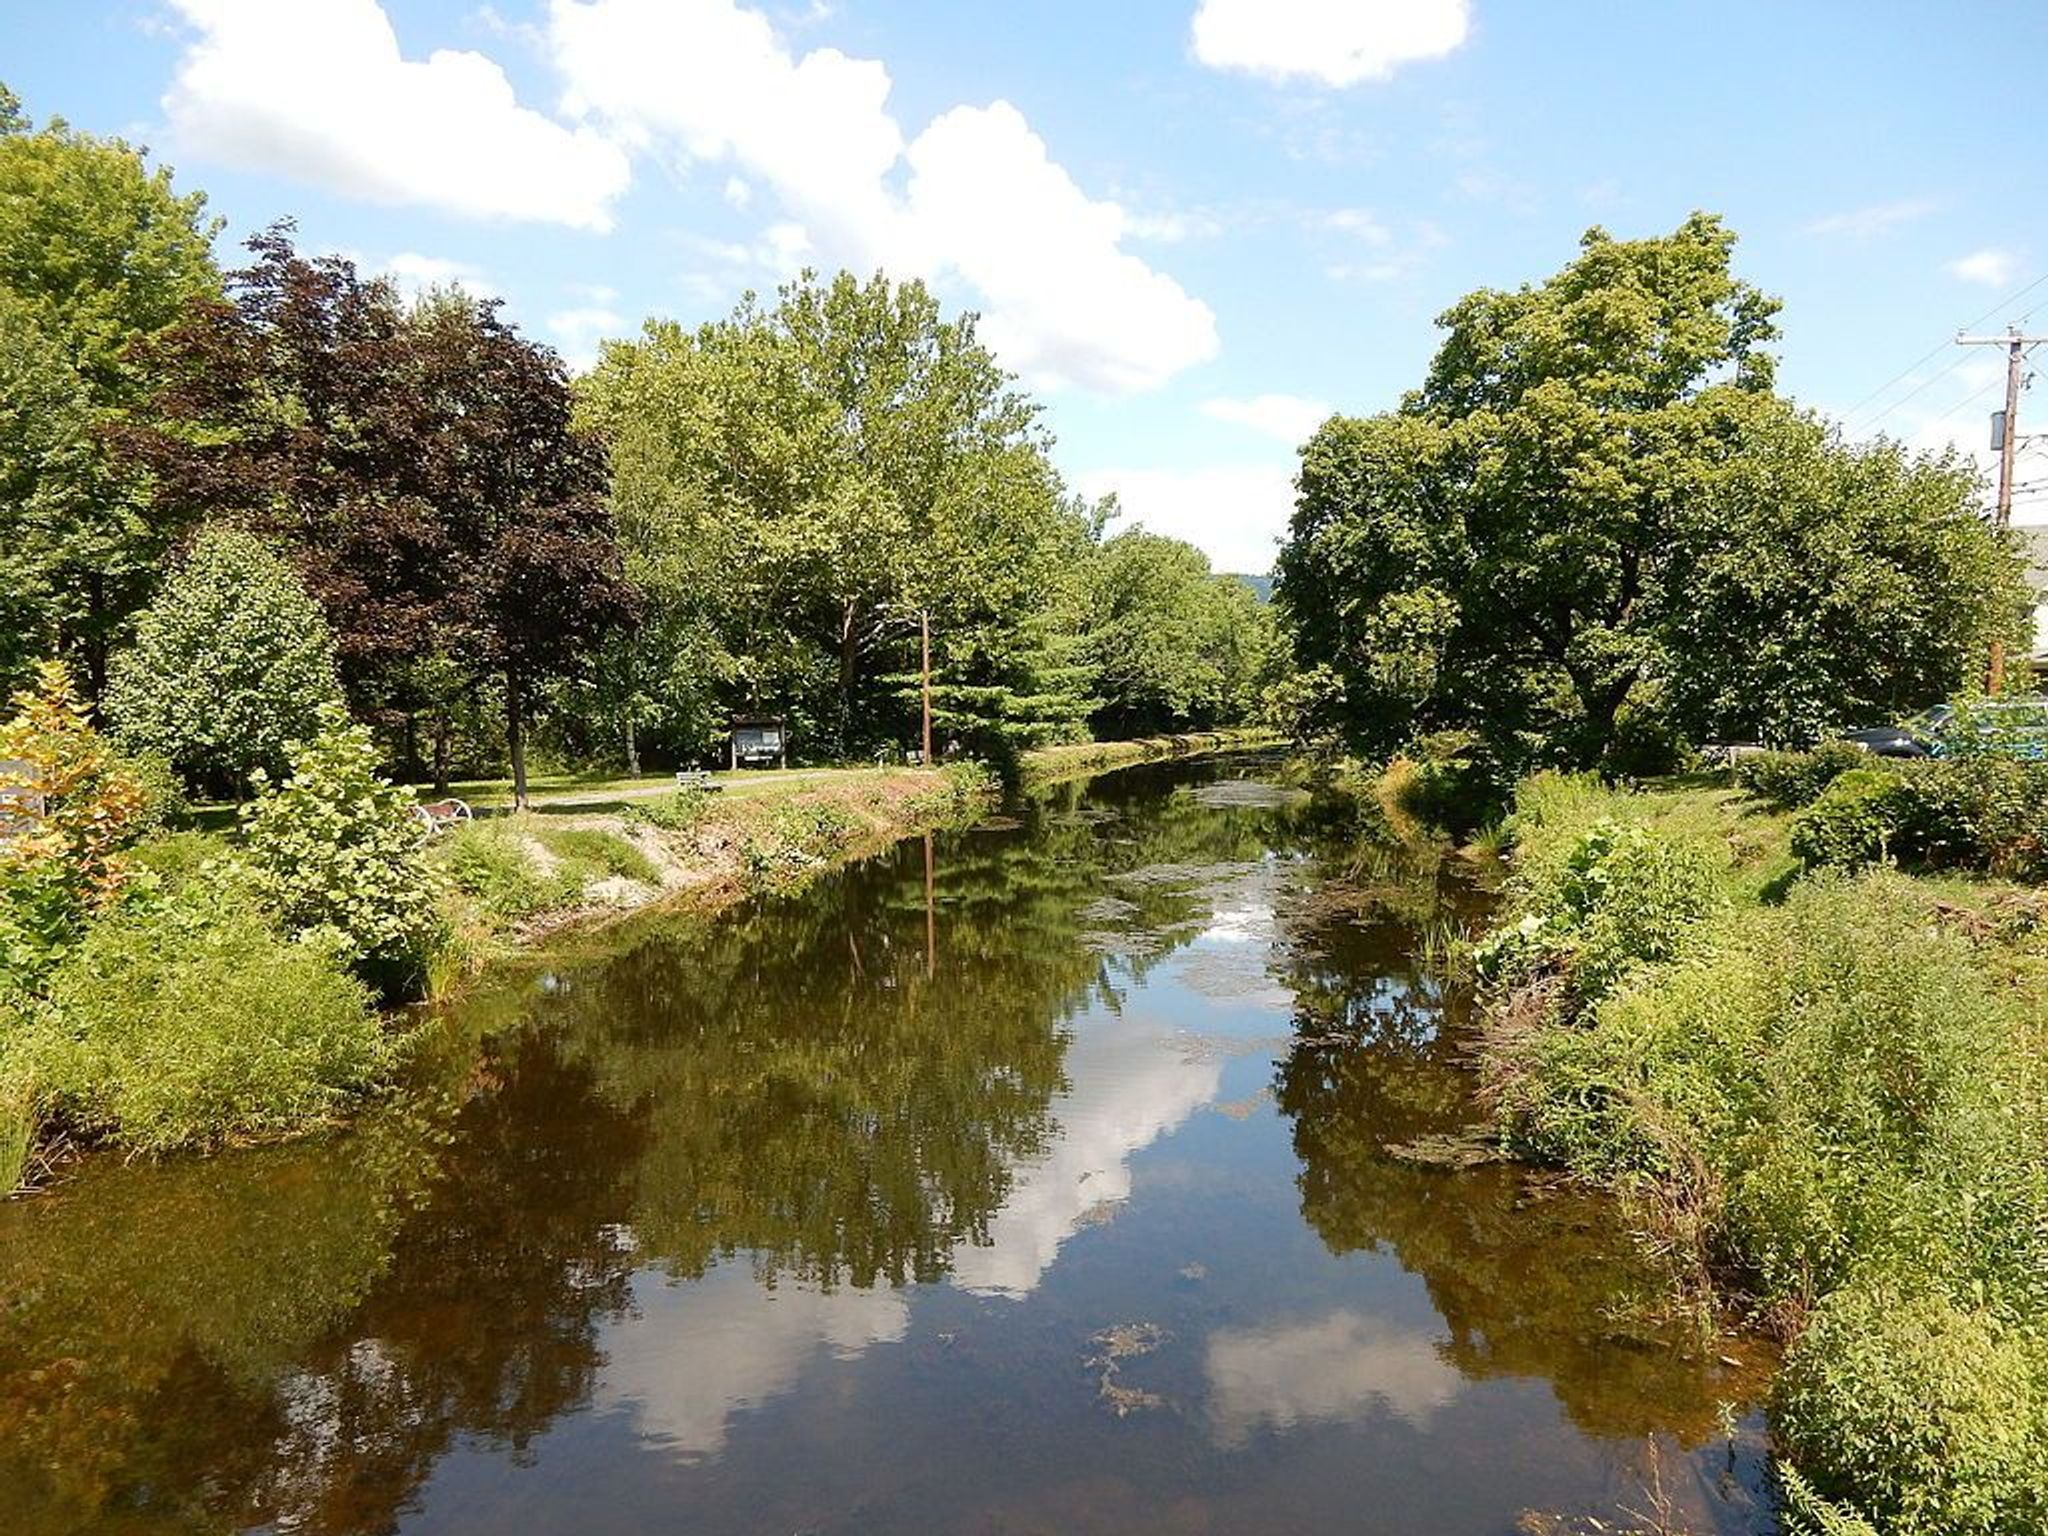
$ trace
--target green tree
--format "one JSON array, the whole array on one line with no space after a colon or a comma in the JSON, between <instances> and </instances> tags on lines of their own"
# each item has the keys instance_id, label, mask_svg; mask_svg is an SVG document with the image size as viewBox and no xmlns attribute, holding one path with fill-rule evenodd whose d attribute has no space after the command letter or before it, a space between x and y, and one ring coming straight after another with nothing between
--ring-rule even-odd
<instances>
[{"instance_id":1,"label":"green tree","mask_svg":"<svg viewBox=\"0 0 2048 1536\"><path fill-rule=\"evenodd\" d=\"M188 302L219 288L210 245L218 224L206 216L203 195L178 193L167 168L150 166L141 148L76 132L59 120L32 131L11 92L0 97L0 535L9 581L7 640L0 643L0 683L20 680L27 658L62 653L77 661L90 697L101 693L107 654L129 615L153 587L165 548L175 534L136 476L107 451L103 436L142 395L145 381L135 344L161 333L181 317Z\"/></svg>"},{"instance_id":2,"label":"green tree","mask_svg":"<svg viewBox=\"0 0 2048 1536\"><path fill-rule=\"evenodd\" d=\"M1297 510L1279 564L1278 593L1301 665L1326 668L1341 688L1345 729L1355 746L1383 750L1420 731L1453 726L1479 731L1505 760L1624 764L1632 747L1662 730L1770 733L1955 686L2018 601L2011 563L1969 512L1969 480L1951 465L1908 465L1893 450L1849 451L1771 392L1775 302L1731 273L1735 237L1715 217L1696 213L1669 236L1627 242L1590 230L1577 259L1539 287L1472 293L1441 318L1448 333L1423 384L1391 414L1329 421L1304 450ZM1791 527L1830 553L1819 569L1797 567L1778 542ZM1754 691L1796 682L1802 697L1785 706ZM1778 477L1804 463L1819 483L1789 487ZM1818 586L1826 586L1825 624L1807 624Z\"/></svg>"},{"instance_id":3,"label":"green tree","mask_svg":"<svg viewBox=\"0 0 2048 1536\"><path fill-rule=\"evenodd\" d=\"M159 755L193 788L238 795L258 767L273 773L284 767L288 743L311 736L321 707L340 700L334 642L321 609L290 564L265 541L240 529L222 526L202 530L181 564L138 621L134 645L116 658L105 708L118 740L131 750Z\"/></svg>"},{"instance_id":4,"label":"green tree","mask_svg":"<svg viewBox=\"0 0 2048 1536\"><path fill-rule=\"evenodd\" d=\"M918 691L902 681L917 669L920 631L928 619L947 700L962 731L1054 730L1085 712L1058 639L1072 628L1075 558L1093 538L1087 514L1070 501L1051 467L1037 413L978 340L972 315L948 320L923 285L841 275L825 283L806 273L768 309L749 297L728 320L693 331L652 323L638 341L612 346L583 390L584 418L608 437L614 462L614 505L644 608L630 664L665 731L683 742L706 716L703 700L789 713L808 750L830 754L915 738Z\"/></svg>"},{"instance_id":5,"label":"green tree","mask_svg":"<svg viewBox=\"0 0 2048 1536\"><path fill-rule=\"evenodd\" d=\"M1134 529L1106 541L1088 564L1086 582L1087 649L1100 702L1094 718L1098 734L1117 736L1236 723L1249 717L1273 660L1274 640L1270 617L1250 588L1236 577L1212 575L1206 556L1187 543Z\"/></svg>"},{"instance_id":6,"label":"green tree","mask_svg":"<svg viewBox=\"0 0 2048 1536\"><path fill-rule=\"evenodd\" d=\"M559 357L520 336L491 302L448 291L407 310L387 284L363 281L345 258L303 258L281 226L252 239L253 264L231 276L231 300L201 306L150 349L158 383L149 423L126 436L128 451L153 474L158 500L188 516L236 516L285 540L338 637L344 683L359 711L408 711L446 701L437 659L501 683L517 799L524 804L526 727L547 683L581 669L631 607L614 534L601 443L574 426L568 381Z\"/></svg>"}]
</instances>

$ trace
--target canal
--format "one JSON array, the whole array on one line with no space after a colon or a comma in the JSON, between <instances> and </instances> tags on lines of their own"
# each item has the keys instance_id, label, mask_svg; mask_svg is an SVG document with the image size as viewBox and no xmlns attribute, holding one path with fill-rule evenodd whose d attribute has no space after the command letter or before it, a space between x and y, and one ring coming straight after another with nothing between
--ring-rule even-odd
<instances>
[{"instance_id":1,"label":"canal","mask_svg":"<svg viewBox=\"0 0 2048 1536\"><path fill-rule=\"evenodd\" d=\"M909 842L812 885L708 920L668 918L582 941L503 977L423 1028L408 1084L343 1136L157 1165L86 1159L45 1195L0 1207L0 1531L123 1533L859 1533L1397 1533L1764 1532L1756 1414L1762 1352L1688 1326L1613 1205L1507 1166L1443 1167L1405 1155L1471 1123L1462 1000L1420 958L1481 900L1457 866L1364 846L1253 763L1135 769L1055 792L982 827Z\"/></svg>"}]
</instances>

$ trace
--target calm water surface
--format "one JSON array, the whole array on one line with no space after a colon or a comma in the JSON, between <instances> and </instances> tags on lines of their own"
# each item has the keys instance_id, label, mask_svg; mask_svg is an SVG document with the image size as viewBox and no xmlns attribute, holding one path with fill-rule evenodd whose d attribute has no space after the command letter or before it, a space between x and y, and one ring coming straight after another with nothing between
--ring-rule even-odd
<instances>
[{"instance_id":1,"label":"calm water surface","mask_svg":"<svg viewBox=\"0 0 2048 1536\"><path fill-rule=\"evenodd\" d=\"M1243 766L1131 771L1031 806L1013 823L903 845L877 860L709 924L670 920L505 980L430 1035L410 1092L342 1139L156 1167L90 1163L54 1194L0 1208L0 1531L416 1533L1494 1533L1568 1531L1667 1505L1701 1531L1764 1531L1750 1412L1756 1374L1641 1320L1654 1293L1610 1207L1499 1168L1445 1172L1385 1152L1468 1120L1458 1007L1413 962L1420 927L1471 905L1452 873L1367 861Z\"/></svg>"}]
</instances>

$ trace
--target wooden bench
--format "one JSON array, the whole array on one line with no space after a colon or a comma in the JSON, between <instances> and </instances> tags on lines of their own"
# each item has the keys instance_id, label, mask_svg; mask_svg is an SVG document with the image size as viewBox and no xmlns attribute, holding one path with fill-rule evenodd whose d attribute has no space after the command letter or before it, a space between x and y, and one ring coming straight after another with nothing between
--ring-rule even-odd
<instances>
[{"instance_id":1,"label":"wooden bench","mask_svg":"<svg viewBox=\"0 0 2048 1536\"><path fill-rule=\"evenodd\" d=\"M430 836L448 828L467 823L474 819L471 809L462 799L450 798L443 800L416 804L411 809L412 817L421 824Z\"/></svg>"},{"instance_id":2,"label":"wooden bench","mask_svg":"<svg viewBox=\"0 0 2048 1536\"><path fill-rule=\"evenodd\" d=\"M723 785L715 781L708 770L698 769L686 769L677 771L675 776L678 791L716 792L722 790Z\"/></svg>"}]
</instances>

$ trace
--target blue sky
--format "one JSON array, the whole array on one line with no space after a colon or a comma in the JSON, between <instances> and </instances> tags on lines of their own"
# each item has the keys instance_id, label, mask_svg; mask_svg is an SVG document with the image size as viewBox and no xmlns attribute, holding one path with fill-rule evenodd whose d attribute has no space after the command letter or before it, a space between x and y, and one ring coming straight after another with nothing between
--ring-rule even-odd
<instances>
[{"instance_id":1,"label":"blue sky","mask_svg":"<svg viewBox=\"0 0 2048 1536\"><path fill-rule=\"evenodd\" d=\"M1202 544L1226 568L1262 568L1285 518L1294 446L1323 409L1382 410L1418 379L1434 346L1433 317L1469 288L1534 280L1566 261L1589 223L1629 236L1669 229L1694 207L1722 212L1742 234L1742 272L1785 300L1782 384L1807 403L1923 445L1982 442L1999 360L1943 345L1961 324L1992 328L2047 302L2048 259L2041 115L2025 110L2028 70L2048 63L2048 4L1993 0L1939 6L1840 0L1152 0L971 6L908 0L494 0L10 0L0 18L0 72L32 112L144 141L228 219L230 242L282 214L298 219L303 240L414 282L454 276L504 297L512 318L577 361L651 314L698 321L807 264L920 272L953 304L985 313L985 335L1045 400L1063 472L1091 494L1117 488L1134 517ZM2022 475L2045 483L2021 517L2048 521L2048 452ZM2048 389L2024 407L2048 430Z\"/></svg>"}]
</instances>

